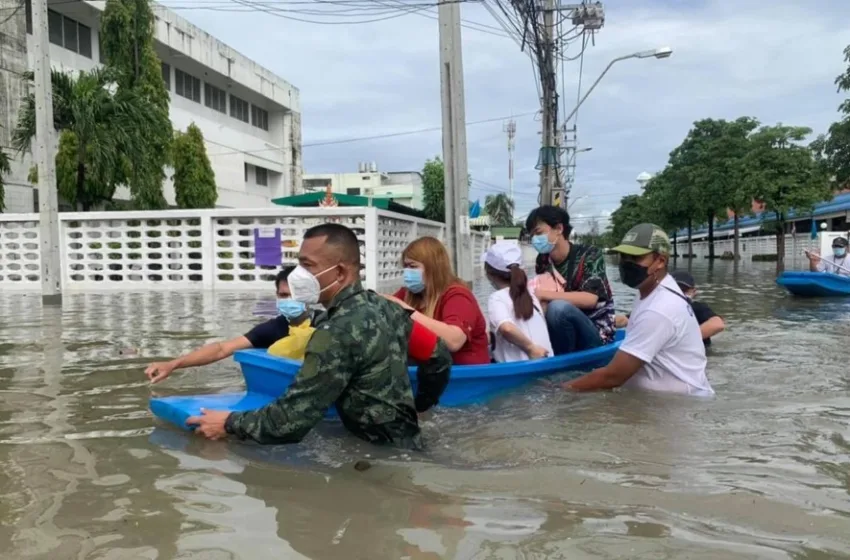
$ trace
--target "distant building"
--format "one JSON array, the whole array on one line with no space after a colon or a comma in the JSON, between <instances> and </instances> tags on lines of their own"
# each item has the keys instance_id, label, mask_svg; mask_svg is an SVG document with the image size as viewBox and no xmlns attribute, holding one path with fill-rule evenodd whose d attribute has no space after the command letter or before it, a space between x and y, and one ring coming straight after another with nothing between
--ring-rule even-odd
<instances>
[{"instance_id":1,"label":"distant building","mask_svg":"<svg viewBox=\"0 0 850 560\"><path fill-rule=\"evenodd\" d=\"M162 74L171 96L170 116L175 129L185 130L192 121L203 131L219 194L217 205L221 207L256 207L269 205L271 199L292 194L301 183L301 123L299 90L287 82L162 6L154 4L156 50L162 61ZM49 0L48 18L51 61L53 68L71 72L93 69L103 61L100 46L99 21L106 2ZM33 38L30 0L25 0L25 9L13 14L0 25L0 33L3 37L3 64L0 70L0 145L9 146L10 134L16 124L18 109L28 86L19 76L33 67ZM37 193L26 180L32 160L28 154L15 163L12 174L6 177L6 212L30 212L37 208ZM174 205L175 197L169 174L164 186L165 200ZM129 199L129 192L123 188L116 193L116 199Z\"/></svg>"},{"instance_id":2,"label":"distant building","mask_svg":"<svg viewBox=\"0 0 850 560\"><path fill-rule=\"evenodd\" d=\"M419 210L424 209L423 196L423 179L421 173L417 171L405 171L393 172L379 171L376 163L359 163L357 173L322 173L304 174L302 180L303 189L299 194L315 192L324 192L329 184L333 193L379 199L390 199L395 203Z\"/></svg>"}]
</instances>

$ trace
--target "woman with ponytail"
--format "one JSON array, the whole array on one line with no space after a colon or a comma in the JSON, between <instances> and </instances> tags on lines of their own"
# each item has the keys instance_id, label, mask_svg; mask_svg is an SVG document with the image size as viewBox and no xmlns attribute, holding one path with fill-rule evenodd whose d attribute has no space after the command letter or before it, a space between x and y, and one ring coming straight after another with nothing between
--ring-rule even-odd
<instances>
[{"instance_id":1,"label":"woman with ponytail","mask_svg":"<svg viewBox=\"0 0 850 560\"><path fill-rule=\"evenodd\" d=\"M529 289L527 276L522 267L522 250L517 244L509 241L500 241L491 246L483 257L485 273L495 290L488 300L488 319L491 331L496 336L493 357L498 362L511 362L542 358L553 355L552 347L545 318L539 302Z\"/></svg>"}]
</instances>

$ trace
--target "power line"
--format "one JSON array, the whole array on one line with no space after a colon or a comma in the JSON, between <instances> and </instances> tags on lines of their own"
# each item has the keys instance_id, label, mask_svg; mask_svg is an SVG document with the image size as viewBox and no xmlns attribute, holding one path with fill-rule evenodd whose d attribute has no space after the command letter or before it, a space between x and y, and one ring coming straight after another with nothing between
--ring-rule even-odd
<instances>
[{"instance_id":1,"label":"power line","mask_svg":"<svg viewBox=\"0 0 850 560\"><path fill-rule=\"evenodd\" d=\"M398 137L423 133L441 131L442 127L433 127L368 136L350 138L309 143L303 143L301 148L316 147L374 140ZM282 147L268 148L253 150L240 150L228 145L206 139L204 139L208 142L233 150L234 151L215 154L211 154L212 157L241 154L254 154L268 152L279 151L283 149ZM466 126L470 126L482 124L503 121L511 116L504 116L468 122L467 121ZM514 117L525 117L535 115L540 111L533 111L511 115Z\"/></svg>"}]
</instances>

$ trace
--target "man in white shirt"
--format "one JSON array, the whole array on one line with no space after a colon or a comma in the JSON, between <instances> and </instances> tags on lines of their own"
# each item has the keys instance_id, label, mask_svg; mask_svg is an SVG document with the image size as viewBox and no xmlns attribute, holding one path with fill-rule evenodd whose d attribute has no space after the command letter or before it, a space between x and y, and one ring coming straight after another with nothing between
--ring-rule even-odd
<instances>
[{"instance_id":1,"label":"man in white shirt","mask_svg":"<svg viewBox=\"0 0 850 560\"><path fill-rule=\"evenodd\" d=\"M565 389L583 391L624 387L711 397L714 393L705 375L706 355L698 324L694 317L691 305L667 270L671 246L667 234L655 224L644 223L634 227L625 235L621 244L614 249L620 256L620 275L623 283L639 291L639 297L631 314L623 343L609 364L577 379L564 384Z\"/></svg>"},{"instance_id":2,"label":"man in white shirt","mask_svg":"<svg viewBox=\"0 0 850 560\"><path fill-rule=\"evenodd\" d=\"M815 272L826 272L844 276L850 276L850 260L847 255L848 241L845 237L838 237L833 240L832 245L833 255L821 257L816 251L809 252L805 252L810 262L810 271Z\"/></svg>"}]
</instances>

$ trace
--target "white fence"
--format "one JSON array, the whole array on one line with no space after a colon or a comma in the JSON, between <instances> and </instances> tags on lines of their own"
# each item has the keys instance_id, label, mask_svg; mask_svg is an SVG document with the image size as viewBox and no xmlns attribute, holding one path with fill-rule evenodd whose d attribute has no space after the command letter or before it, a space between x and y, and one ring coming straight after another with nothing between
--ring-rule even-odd
<instances>
[{"instance_id":1,"label":"white fence","mask_svg":"<svg viewBox=\"0 0 850 560\"><path fill-rule=\"evenodd\" d=\"M823 254L829 254L831 245L833 239L840 236L845 237L849 234L842 232L821 232L817 239L812 240L809 234L799 233L795 235L787 234L785 238L785 263L787 269L808 269L808 261L803 254L804 250L818 249ZM776 236L759 236L757 237L744 237L739 239L739 244L741 260L751 261L754 255L773 255L777 254ZM720 258L725 252L734 253L734 238L723 238L714 241L715 255ZM692 243L692 251L696 259L702 259L708 256L709 246L707 240ZM688 246L686 237L678 237L677 242L677 252L681 255L687 253Z\"/></svg>"},{"instance_id":2,"label":"white fence","mask_svg":"<svg viewBox=\"0 0 850 560\"><path fill-rule=\"evenodd\" d=\"M335 222L350 226L360 239L364 283L368 288L383 290L399 286L402 278L401 253L407 244L419 237L429 235L445 241L445 225L368 207L316 208L279 207L263 209L172 210L165 211L60 213L59 219L61 282L63 291L86 290L133 290L197 288L221 290L268 289L279 267L255 265L255 230L279 229L283 264L295 263L304 230L319 223ZM41 286L41 264L38 214L0 214L0 289L38 291ZM472 253L475 260L490 245L489 233L471 232Z\"/></svg>"}]
</instances>

